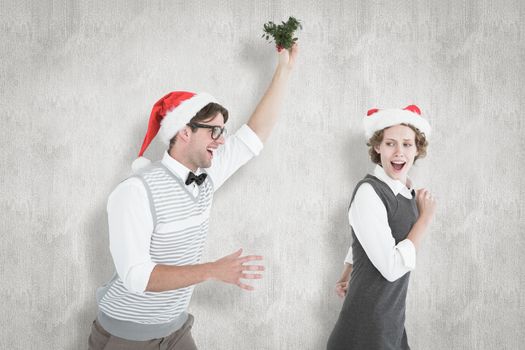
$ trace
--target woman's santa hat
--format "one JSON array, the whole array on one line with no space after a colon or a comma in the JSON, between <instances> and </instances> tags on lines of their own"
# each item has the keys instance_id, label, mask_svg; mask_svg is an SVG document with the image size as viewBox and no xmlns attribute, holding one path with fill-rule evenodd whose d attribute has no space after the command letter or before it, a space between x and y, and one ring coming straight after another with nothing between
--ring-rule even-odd
<instances>
[{"instance_id":1,"label":"woman's santa hat","mask_svg":"<svg viewBox=\"0 0 525 350\"><path fill-rule=\"evenodd\" d=\"M190 120L204 107L210 103L218 103L214 97L206 93L195 93L183 91L174 91L166 95L156 102L153 107L151 112L147 131L137 159L132 163L132 169L134 173L150 164L151 161L142 156L155 136L159 133L161 140L168 146L170 141L179 131L183 129Z\"/></svg>"},{"instance_id":2,"label":"woman's santa hat","mask_svg":"<svg viewBox=\"0 0 525 350\"><path fill-rule=\"evenodd\" d=\"M421 115L420 109L415 105L410 105L402 109L370 109L367 114L367 116L363 119L366 137L371 138L375 132L394 125L403 124L409 124L417 128L420 132L424 133L427 140L430 136L431 130L430 124Z\"/></svg>"}]
</instances>

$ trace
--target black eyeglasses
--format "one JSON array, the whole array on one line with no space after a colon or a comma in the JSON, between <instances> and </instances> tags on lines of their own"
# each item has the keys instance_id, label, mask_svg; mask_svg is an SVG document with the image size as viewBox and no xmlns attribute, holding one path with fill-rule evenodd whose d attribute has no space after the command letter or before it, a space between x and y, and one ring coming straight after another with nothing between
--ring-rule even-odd
<instances>
[{"instance_id":1,"label":"black eyeglasses","mask_svg":"<svg viewBox=\"0 0 525 350\"><path fill-rule=\"evenodd\" d=\"M224 127L203 124L197 123L188 123L187 125L193 128L204 128L211 129L211 136L213 140L217 140L222 136L220 135L226 136L227 134L227 129Z\"/></svg>"}]
</instances>

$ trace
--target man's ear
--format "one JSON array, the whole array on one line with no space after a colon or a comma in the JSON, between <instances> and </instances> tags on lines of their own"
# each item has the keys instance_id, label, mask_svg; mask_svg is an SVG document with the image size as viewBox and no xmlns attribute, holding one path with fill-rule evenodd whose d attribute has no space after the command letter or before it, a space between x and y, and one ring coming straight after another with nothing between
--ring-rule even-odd
<instances>
[{"instance_id":1,"label":"man's ear","mask_svg":"<svg viewBox=\"0 0 525 350\"><path fill-rule=\"evenodd\" d=\"M177 138L183 140L181 141L188 143L191 138L191 136L192 132L190 127L188 126L186 126L178 132L177 137Z\"/></svg>"}]
</instances>

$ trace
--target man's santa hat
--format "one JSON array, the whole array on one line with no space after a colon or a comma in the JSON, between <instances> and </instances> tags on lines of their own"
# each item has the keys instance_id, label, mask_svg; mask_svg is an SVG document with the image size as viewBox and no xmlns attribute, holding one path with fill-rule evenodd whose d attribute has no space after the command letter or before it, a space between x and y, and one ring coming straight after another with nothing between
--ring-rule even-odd
<instances>
[{"instance_id":1,"label":"man's santa hat","mask_svg":"<svg viewBox=\"0 0 525 350\"><path fill-rule=\"evenodd\" d=\"M190 120L204 107L210 103L218 103L214 97L206 93L197 93L182 91L174 91L166 95L156 102L153 107L151 112L147 131L137 159L132 163L132 169L134 173L150 164L151 161L142 156L158 132L162 141L168 146L170 141L179 131L183 129Z\"/></svg>"},{"instance_id":2,"label":"man's santa hat","mask_svg":"<svg viewBox=\"0 0 525 350\"><path fill-rule=\"evenodd\" d=\"M368 139L372 137L375 132L394 125L403 124L409 124L417 128L420 132L424 133L427 139L430 137L431 129L430 124L421 115L420 109L415 105L410 105L402 109L370 109L367 114L367 116L363 119L365 131L365 134Z\"/></svg>"}]
</instances>

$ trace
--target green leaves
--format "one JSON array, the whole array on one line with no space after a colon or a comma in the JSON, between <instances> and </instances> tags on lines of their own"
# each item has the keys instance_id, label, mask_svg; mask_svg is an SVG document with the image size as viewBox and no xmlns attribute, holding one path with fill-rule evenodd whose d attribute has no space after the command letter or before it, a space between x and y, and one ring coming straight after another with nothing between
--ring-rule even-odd
<instances>
[{"instance_id":1,"label":"green leaves","mask_svg":"<svg viewBox=\"0 0 525 350\"><path fill-rule=\"evenodd\" d=\"M299 20L298 20L293 17L289 17L288 21L281 24L277 26L274 22L270 21L264 25L264 32L261 38L265 38L267 41L272 42L271 37L275 42L276 46L279 50L284 48L289 50L298 39L297 37L293 37L294 33L297 29L302 29L302 26Z\"/></svg>"}]
</instances>

